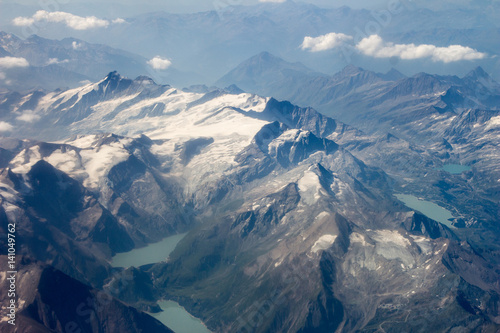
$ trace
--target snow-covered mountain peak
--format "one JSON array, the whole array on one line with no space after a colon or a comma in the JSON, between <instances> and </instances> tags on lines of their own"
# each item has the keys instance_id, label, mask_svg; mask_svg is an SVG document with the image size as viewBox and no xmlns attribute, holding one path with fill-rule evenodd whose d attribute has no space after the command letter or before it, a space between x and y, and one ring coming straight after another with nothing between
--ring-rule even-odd
<instances>
[{"instance_id":1,"label":"snow-covered mountain peak","mask_svg":"<svg viewBox=\"0 0 500 333\"><path fill-rule=\"evenodd\" d=\"M111 134L102 134L100 135L94 135L80 136L74 139L61 143L50 144L46 143L27 143L29 146L18 153L11 161L9 165L10 169L15 173L24 175L30 172L33 166L42 160L50 164L57 169L71 176L76 179L83 181L84 186L93 189L97 189L103 179L108 173L112 167L128 159L131 155L129 148L134 139L121 137Z\"/></svg>"},{"instance_id":2,"label":"snow-covered mountain peak","mask_svg":"<svg viewBox=\"0 0 500 333\"><path fill-rule=\"evenodd\" d=\"M200 136L212 136L222 132L214 127L215 122L221 128L233 128L235 133L244 132L253 123L266 123L255 116L264 110L269 99L238 91L230 92L223 90L216 90L206 93L199 93L179 90L167 85L158 85L149 78L142 76L132 80L122 76L116 72L111 72L102 80L73 89L46 93L30 93L19 98L19 104L14 105L10 123L17 126L19 117L28 117L23 113L29 113L31 123L19 127L19 135L51 141L65 139L75 134L84 134L102 132L130 136L145 134L158 139L186 136L190 138ZM49 126L51 130L34 131L29 128ZM255 134L253 129L250 138Z\"/></svg>"}]
</instances>

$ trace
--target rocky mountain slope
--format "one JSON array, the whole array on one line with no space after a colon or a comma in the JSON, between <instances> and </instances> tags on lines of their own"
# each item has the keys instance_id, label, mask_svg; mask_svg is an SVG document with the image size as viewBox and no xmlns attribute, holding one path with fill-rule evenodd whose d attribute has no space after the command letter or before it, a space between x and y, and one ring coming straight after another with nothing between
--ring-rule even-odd
<instances>
[{"instance_id":1,"label":"rocky mountain slope","mask_svg":"<svg viewBox=\"0 0 500 333\"><path fill-rule=\"evenodd\" d=\"M38 332L42 333L75 331L92 333L103 332L163 332L168 333L172 331L150 316L131 307L98 290L93 289L51 267L23 258L17 268L17 272L20 279L15 282L18 289L16 326L12 325L3 320L0 323L1 332ZM10 301L3 289L0 293L0 299L4 305ZM7 276L4 272L0 277L2 284L7 284ZM1 260L8 260L3 255Z\"/></svg>"}]
</instances>

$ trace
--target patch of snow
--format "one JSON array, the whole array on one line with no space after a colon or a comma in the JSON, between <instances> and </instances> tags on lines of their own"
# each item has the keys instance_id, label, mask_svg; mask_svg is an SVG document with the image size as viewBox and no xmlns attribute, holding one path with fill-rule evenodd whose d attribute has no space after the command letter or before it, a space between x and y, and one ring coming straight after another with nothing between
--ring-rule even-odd
<instances>
[{"instance_id":1,"label":"patch of snow","mask_svg":"<svg viewBox=\"0 0 500 333\"><path fill-rule=\"evenodd\" d=\"M345 198L348 193L349 187L346 183L337 178L335 178L333 183L332 183L330 187L337 197L341 198Z\"/></svg>"},{"instance_id":2,"label":"patch of snow","mask_svg":"<svg viewBox=\"0 0 500 333\"><path fill-rule=\"evenodd\" d=\"M284 145L285 143L290 142L296 142L300 141L303 137L307 135L308 132L297 129L289 129L273 140L268 144L269 153L276 156L278 148Z\"/></svg>"},{"instance_id":3,"label":"patch of snow","mask_svg":"<svg viewBox=\"0 0 500 333\"><path fill-rule=\"evenodd\" d=\"M0 183L0 194L2 197L10 202L16 202L18 198L18 192L8 184L1 182Z\"/></svg>"},{"instance_id":4,"label":"patch of snow","mask_svg":"<svg viewBox=\"0 0 500 333\"><path fill-rule=\"evenodd\" d=\"M427 254L431 252L432 251L432 247L431 240L425 237L420 236L410 235L410 236L417 244L424 254Z\"/></svg>"},{"instance_id":5,"label":"patch of snow","mask_svg":"<svg viewBox=\"0 0 500 333\"><path fill-rule=\"evenodd\" d=\"M75 150L67 150L63 153L61 149L57 149L49 156L43 159L59 170L70 175L81 172L82 167L79 161L79 156Z\"/></svg>"},{"instance_id":6,"label":"patch of snow","mask_svg":"<svg viewBox=\"0 0 500 333\"><path fill-rule=\"evenodd\" d=\"M93 107L93 110L98 113L101 114L105 113L109 113L110 110L114 110L122 104L132 100L137 97L140 93L140 92L135 93L137 94L129 95L120 98L116 98L108 101L104 101L97 104ZM127 112L127 117L134 116L135 116L140 112L140 108L134 108L135 112ZM138 106L137 103L136 106ZM145 100L148 101L150 100Z\"/></svg>"},{"instance_id":7,"label":"patch of snow","mask_svg":"<svg viewBox=\"0 0 500 333\"><path fill-rule=\"evenodd\" d=\"M26 302L24 299L19 298L17 302L18 304L18 309L23 309Z\"/></svg>"},{"instance_id":8,"label":"patch of snow","mask_svg":"<svg viewBox=\"0 0 500 333\"><path fill-rule=\"evenodd\" d=\"M262 112L265 108L269 99L270 98L264 98L253 94L245 93L236 95L230 94L226 94L218 97L208 102L214 105L228 107L233 107L247 112L249 111Z\"/></svg>"},{"instance_id":9,"label":"patch of snow","mask_svg":"<svg viewBox=\"0 0 500 333\"><path fill-rule=\"evenodd\" d=\"M60 105L65 103L75 96L77 96L77 100L73 105L79 102L83 96L87 94L93 90L97 90L99 84L102 80L97 83L92 83L76 88L72 89L59 93L50 93L42 97L40 100L37 108L39 109L46 110L50 107L55 108ZM64 109L67 110L69 107Z\"/></svg>"},{"instance_id":10,"label":"patch of snow","mask_svg":"<svg viewBox=\"0 0 500 333\"><path fill-rule=\"evenodd\" d=\"M275 263L274 267L277 267L281 265L283 261L283 259L281 259L281 260Z\"/></svg>"},{"instance_id":11,"label":"patch of snow","mask_svg":"<svg viewBox=\"0 0 500 333\"><path fill-rule=\"evenodd\" d=\"M421 236L413 235L409 235L410 237L414 239L414 241L418 243L419 242L423 242L428 241L428 238Z\"/></svg>"},{"instance_id":12,"label":"patch of snow","mask_svg":"<svg viewBox=\"0 0 500 333\"><path fill-rule=\"evenodd\" d=\"M409 240L402 236L399 232L391 230L375 230L373 235L371 237L377 242L376 246L376 250L377 254L382 255L385 259L392 260L397 259L401 261L405 266L412 267L414 264L414 258L412 254L409 250L411 244Z\"/></svg>"},{"instance_id":13,"label":"patch of snow","mask_svg":"<svg viewBox=\"0 0 500 333\"><path fill-rule=\"evenodd\" d=\"M75 140L71 141L67 141L63 142L79 148L88 148L92 146L96 141L97 137L93 135L85 135L83 136L78 136Z\"/></svg>"},{"instance_id":14,"label":"patch of snow","mask_svg":"<svg viewBox=\"0 0 500 333\"><path fill-rule=\"evenodd\" d=\"M500 127L500 116L495 116L497 117L492 117L487 123L486 129L484 130L488 130L492 128L499 127Z\"/></svg>"},{"instance_id":15,"label":"patch of snow","mask_svg":"<svg viewBox=\"0 0 500 333\"><path fill-rule=\"evenodd\" d=\"M375 234L373 238L378 242L390 242L402 247L406 247L411 245L409 240L402 236L398 231L388 230L375 230Z\"/></svg>"},{"instance_id":16,"label":"patch of snow","mask_svg":"<svg viewBox=\"0 0 500 333\"><path fill-rule=\"evenodd\" d=\"M337 235L333 235L327 234L320 237L311 248L311 252L316 253L321 250L325 250L329 248L335 241L337 237Z\"/></svg>"},{"instance_id":17,"label":"patch of snow","mask_svg":"<svg viewBox=\"0 0 500 333\"><path fill-rule=\"evenodd\" d=\"M321 219L326 217L330 216L330 213L329 213L325 211L322 212L316 216L315 220Z\"/></svg>"},{"instance_id":18,"label":"patch of snow","mask_svg":"<svg viewBox=\"0 0 500 333\"><path fill-rule=\"evenodd\" d=\"M299 193L304 202L309 205L313 204L319 200L321 196L320 191L322 188L319 178L314 172L308 170L304 172L302 178L298 182Z\"/></svg>"},{"instance_id":19,"label":"patch of snow","mask_svg":"<svg viewBox=\"0 0 500 333\"><path fill-rule=\"evenodd\" d=\"M40 152L39 146L34 146L27 149L22 150L10 163L11 170L15 173L24 174L28 173L35 164L42 159Z\"/></svg>"},{"instance_id":20,"label":"patch of snow","mask_svg":"<svg viewBox=\"0 0 500 333\"><path fill-rule=\"evenodd\" d=\"M367 243L365 239L365 236L361 234L354 232L350 235L350 242L353 243L359 243L364 247L372 244Z\"/></svg>"},{"instance_id":21,"label":"patch of snow","mask_svg":"<svg viewBox=\"0 0 500 333\"><path fill-rule=\"evenodd\" d=\"M85 187L95 188L98 187L99 180L106 175L112 167L128 159L130 154L123 146L122 142L115 142L108 145L104 145L98 148L83 149L80 153L85 170L89 176L84 182Z\"/></svg>"},{"instance_id":22,"label":"patch of snow","mask_svg":"<svg viewBox=\"0 0 500 333\"><path fill-rule=\"evenodd\" d=\"M17 223L17 218L19 214L19 211L21 211L21 208L9 202L5 201L2 202L2 207L3 207L7 217L7 220L11 222L12 223Z\"/></svg>"}]
</instances>

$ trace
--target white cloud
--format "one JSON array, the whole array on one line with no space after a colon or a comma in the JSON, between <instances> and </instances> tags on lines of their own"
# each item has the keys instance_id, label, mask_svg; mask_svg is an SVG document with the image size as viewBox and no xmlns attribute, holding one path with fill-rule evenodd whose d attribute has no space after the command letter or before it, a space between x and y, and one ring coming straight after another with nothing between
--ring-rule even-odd
<instances>
[{"instance_id":1,"label":"white cloud","mask_svg":"<svg viewBox=\"0 0 500 333\"><path fill-rule=\"evenodd\" d=\"M94 16L86 17L82 17L74 15L69 13L63 12L49 12L42 10L38 11L33 17L36 21L44 21L56 23L65 23L69 27L76 30L85 30L95 28L103 27L107 27L110 23L106 20L101 20Z\"/></svg>"},{"instance_id":2,"label":"white cloud","mask_svg":"<svg viewBox=\"0 0 500 333\"><path fill-rule=\"evenodd\" d=\"M476 50L469 47L465 47L460 45L452 45L447 47L436 47L433 55L433 59L437 61L438 60L442 61L446 63L451 62L462 60L474 60L483 59L487 57L486 53L479 52Z\"/></svg>"},{"instance_id":3,"label":"white cloud","mask_svg":"<svg viewBox=\"0 0 500 333\"><path fill-rule=\"evenodd\" d=\"M10 124L6 122L2 121L0 121L0 132L8 132L13 130L11 129L15 128Z\"/></svg>"},{"instance_id":4,"label":"white cloud","mask_svg":"<svg viewBox=\"0 0 500 333\"><path fill-rule=\"evenodd\" d=\"M39 10L31 17L18 17L13 20L13 24L17 26L29 26L37 22L63 23L70 28L77 30L85 30L89 29L107 27L110 23L108 20L100 19L94 16L82 17L70 13L58 11L54 12L48 12L44 10ZM118 18L112 21L112 23L124 23L125 20Z\"/></svg>"},{"instance_id":5,"label":"white cloud","mask_svg":"<svg viewBox=\"0 0 500 333\"><path fill-rule=\"evenodd\" d=\"M29 26L35 23L35 19L31 17L17 17L13 19L13 24L16 26Z\"/></svg>"},{"instance_id":6,"label":"white cloud","mask_svg":"<svg viewBox=\"0 0 500 333\"><path fill-rule=\"evenodd\" d=\"M33 113L33 111L27 110L25 111L24 111L22 115L21 115L16 118L17 120L30 123L40 119L40 116Z\"/></svg>"},{"instance_id":7,"label":"white cloud","mask_svg":"<svg viewBox=\"0 0 500 333\"><path fill-rule=\"evenodd\" d=\"M55 64L68 63L69 61L69 59L62 60L62 61L57 58L51 58L47 61L47 65Z\"/></svg>"},{"instance_id":8,"label":"white cloud","mask_svg":"<svg viewBox=\"0 0 500 333\"><path fill-rule=\"evenodd\" d=\"M6 78L6 74L2 72L0 72L0 80L5 80Z\"/></svg>"},{"instance_id":9,"label":"white cloud","mask_svg":"<svg viewBox=\"0 0 500 333\"><path fill-rule=\"evenodd\" d=\"M155 57L148 61L147 64L156 70L164 70L171 66L172 65L171 61L165 58L163 58L159 56L155 56Z\"/></svg>"},{"instance_id":10,"label":"white cloud","mask_svg":"<svg viewBox=\"0 0 500 333\"><path fill-rule=\"evenodd\" d=\"M112 20L112 23L115 24L122 24L126 22L125 20L121 18L119 18Z\"/></svg>"},{"instance_id":11,"label":"white cloud","mask_svg":"<svg viewBox=\"0 0 500 333\"><path fill-rule=\"evenodd\" d=\"M388 42L384 42L380 36L376 35L372 35L361 40L356 46L356 47L361 53L378 58L385 58L396 57L409 60L415 59L430 58L434 61L441 61L446 63L463 60L471 60L482 59L486 57L486 54L477 51L469 47L465 47L460 45L453 45L446 47L438 47L433 45L423 44L419 45L411 44L396 44Z\"/></svg>"},{"instance_id":12,"label":"white cloud","mask_svg":"<svg viewBox=\"0 0 500 333\"><path fill-rule=\"evenodd\" d=\"M47 61L47 65L56 64L60 63L59 62L59 59L57 58L51 58Z\"/></svg>"},{"instance_id":13,"label":"white cloud","mask_svg":"<svg viewBox=\"0 0 500 333\"><path fill-rule=\"evenodd\" d=\"M317 37L308 37L310 36L305 37L301 47L304 51L308 49L312 52L316 52L323 51L335 48L339 46L345 42L353 39L353 37L346 35L342 33L331 33Z\"/></svg>"},{"instance_id":14,"label":"white cloud","mask_svg":"<svg viewBox=\"0 0 500 333\"><path fill-rule=\"evenodd\" d=\"M29 62L24 58L16 57L12 57L6 56L8 57L0 57L0 68L8 68L23 67L27 67L29 66Z\"/></svg>"},{"instance_id":15,"label":"white cloud","mask_svg":"<svg viewBox=\"0 0 500 333\"><path fill-rule=\"evenodd\" d=\"M77 50L83 47L83 43L79 43L75 41L73 41L72 44L72 48L75 50Z\"/></svg>"},{"instance_id":16,"label":"white cloud","mask_svg":"<svg viewBox=\"0 0 500 333\"><path fill-rule=\"evenodd\" d=\"M395 57L408 60L429 58L436 62L439 61L446 63L464 60L470 60L485 59L487 55L469 47L458 45L452 45L445 47L438 47L434 45L424 44L419 45L411 44L396 44L389 42L385 42L379 35L372 35L362 39L354 48L359 52L367 56L378 58L388 58ZM312 52L318 52L336 48L346 44L349 41L354 37L339 33L331 33L314 38L306 36L301 46L303 50L309 50Z\"/></svg>"}]
</instances>

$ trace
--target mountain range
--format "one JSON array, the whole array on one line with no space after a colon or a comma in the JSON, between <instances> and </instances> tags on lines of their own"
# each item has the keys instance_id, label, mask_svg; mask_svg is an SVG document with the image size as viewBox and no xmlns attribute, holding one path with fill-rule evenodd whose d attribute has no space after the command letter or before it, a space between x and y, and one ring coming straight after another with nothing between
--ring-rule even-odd
<instances>
[{"instance_id":1,"label":"mountain range","mask_svg":"<svg viewBox=\"0 0 500 333\"><path fill-rule=\"evenodd\" d=\"M500 85L479 66L463 77L432 75L423 72L408 78L393 68L385 74L377 73L350 65L334 75L327 75L314 72L300 63L291 63L265 52L248 59L229 72L217 81L216 85L223 86L234 84L246 91L287 100L300 105L312 106L322 113L336 118L369 132L378 131L382 133L390 131L414 139L421 135L429 135L424 129L431 127L436 117L449 119L468 109L479 109L498 110L500 98Z\"/></svg>"},{"instance_id":2,"label":"mountain range","mask_svg":"<svg viewBox=\"0 0 500 333\"><path fill-rule=\"evenodd\" d=\"M203 83L211 84L225 72L229 71L250 55L265 51L293 61L300 61L316 71L331 74L350 64L385 72L395 65L400 72L416 75L415 69L445 75L458 73L463 74L481 64L497 81L499 45L490 41L498 39L498 3L493 0L482 6L472 5L428 9L421 2L399 1L394 4L397 10L392 9L390 2L375 10L353 9L348 7L324 8L300 2L264 3L248 6L233 2L214 2L213 10L194 13L175 14L159 11L128 16L122 24L113 24L101 29L75 30L62 29L62 24L50 24L37 26L37 34L46 38L62 40L72 37L91 43L108 45L150 59L158 55L170 59L174 67L181 72L198 74L185 79L182 85ZM377 34L385 40L398 44L463 45L487 54L484 59L471 62L445 63L423 60L410 61L389 59L375 59L356 54L345 56L344 52L336 50L312 53L301 49L305 36L318 37L332 32L345 34L357 38ZM0 29L11 31L24 38L30 38L22 28L13 26L11 17ZM67 4L61 10L75 10L74 14L86 11L76 5ZM99 74L99 78L113 69L132 77L140 75L128 73L122 68L115 67ZM39 8L30 11L24 7L27 17L33 15ZM166 75L162 83L176 84ZM119 15L117 10L107 15Z\"/></svg>"},{"instance_id":3,"label":"mountain range","mask_svg":"<svg viewBox=\"0 0 500 333\"><path fill-rule=\"evenodd\" d=\"M0 32L0 56L21 58L26 60L29 66L6 68L0 68L5 77L0 80L0 88L15 91L27 91L35 89L53 90L79 87L84 83L99 80L104 75L112 70L119 71L125 75L132 77L136 77L147 74L161 80L167 80L172 84L178 84L183 85L188 82L196 80L194 75L179 71L174 66L160 72L153 69L148 63L148 59L136 54L117 49L101 44L94 44L73 38L65 38L61 40L46 39L36 35L30 36L24 40L11 33Z\"/></svg>"},{"instance_id":4,"label":"mountain range","mask_svg":"<svg viewBox=\"0 0 500 333\"><path fill-rule=\"evenodd\" d=\"M149 327L158 323L141 311L156 312L158 299L174 299L216 332L266 332L385 331L473 330L494 331L500 327L499 242L499 173L498 166L499 110L488 108L492 94L478 100L485 109L461 109L477 85L488 77L479 69L462 79L421 74L408 79L394 71L382 75L350 67L332 78L308 70L301 64L286 64L266 53L261 56L275 62L263 71L289 73L336 82L362 97L370 94L355 88L381 85L386 101L376 100L370 120L382 123L428 120L425 134L410 136L410 125L395 131L363 131L312 109L242 91L234 86L225 89L196 87L183 89L157 84L145 75L132 80L113 71L103 79L71 89L53 91L7 92L0 93L0 120L10 137L0 140L2 235L9 220L17 222L18 252L27 258L18 269L39 287L24 297L19 310L27 328L61 331L61 325L80 319L71 310L60 312L60 302L46 296L57 288L77 290L83 298L105 292L114 304L99 314L97 323L107 321L110 332L127 315L126 328ZM164 262L124 269L110 266L112 256L184 231L188 233ZM440 204L454 213L453 221L443 225L398 201L398 194L414 195ZM443 89L453 90L465 99L450 98L449 109L439 110L431 103L448 98L434 93ZM453 162L471 165L471 170L456 175L438 169ZM387 105L410 105L401 109L399 120ZM111 288L120 276L129 276L121 288ZM416 112L424 103L435 107L431 112ZM407 99L409 85L417 96ZM89 326L84 331L99 332L98 326ZM8 247L2 236L2 250ZM61 285L49 283L57 278Z\"/></svg>"}]
</instances>

